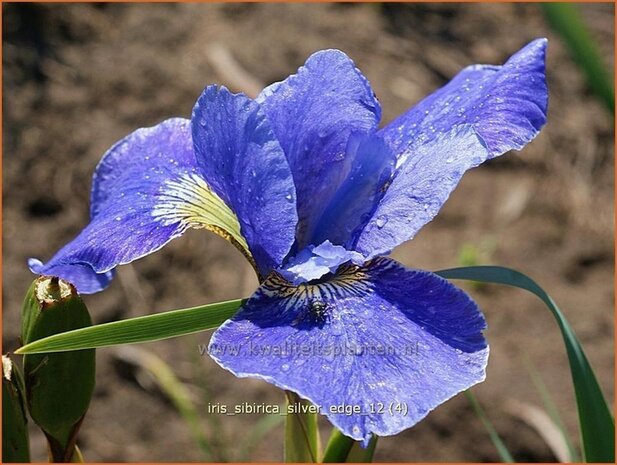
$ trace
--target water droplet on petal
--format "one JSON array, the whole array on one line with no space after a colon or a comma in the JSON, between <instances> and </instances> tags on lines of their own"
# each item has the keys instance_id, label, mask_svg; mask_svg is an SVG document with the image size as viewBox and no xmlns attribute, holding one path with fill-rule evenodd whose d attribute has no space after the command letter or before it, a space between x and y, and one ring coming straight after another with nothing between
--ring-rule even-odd
<instances>
[{"instance_id":1,"label":"water droplet on petal","mask_svg":"<svg viewBox=\"0 0 617 465\"><path fill-rule=\"evenodd\" d=\"M381 215L376 219L375 223L378 228L382 228L387 224L388 220L387 216L385 215Z\"/></svg>"}]
</instances>

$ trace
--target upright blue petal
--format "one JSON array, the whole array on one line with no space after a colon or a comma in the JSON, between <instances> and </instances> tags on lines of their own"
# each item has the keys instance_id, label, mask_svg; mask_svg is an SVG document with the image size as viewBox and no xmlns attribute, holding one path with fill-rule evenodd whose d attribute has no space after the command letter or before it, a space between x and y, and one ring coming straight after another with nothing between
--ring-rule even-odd
<instances>
[{"instance_id":1,"label":"upright blue petal","mask_svg":"<svg viewBox=\"0 0 617 465\"><path fill-rule=\"evenodd\" d=\"M465 171L511 149L520 149L536 136L545 122L548 97L545 76L545 61L546 39L540 39L531 43L514 55L502 66L472 66L462 71L447 85L422 101L415 107L378 132L398 156L396 171L385 194L367 222L352 248L369 258L387 253L400 244L412 238L423 225L433 219L458 183Z\"/></svg>"},{"instance_id":2,"label":"upright blue petal","mask_svg":"<svg viewBox=\"0 0 617 465\"><path fill-rule=\"evenodd\" d=\"M431 139L437 134L449 132L453 127L463 124L472 124L489 149L489 159L512 149L519 150L535 137L546 121L548 95L545 74L546 39L536 39L516 53L502 66L478 65L467 67L446 85L423 100L409 111L400 116L380 131L393 150L403 158L415 158L415 147Z\"/></svg>"},{"instance_id":3,"label":"upright blue petal","mask_svg":"<svg viewBox=\"0 0 617 465\"><path fill-rule=\"evenodd\" d=\"M310 234L308 235L310 244L319 244L326 240L338 245L343 245L349 248L353 247L362 226L364 226L383 196L393 174L396 161L395 156L381 138L374 134L367 134L353 133L349 139L347 149L350 165L346 176L332 196L318 221L309 228Z\"/></svg>"},{"instance_id":4,"label":"upright blue petal","mask_svg":"<svg viewBox=\"0 0 617 465\"><path fill-rule=\"evenodd\" d=\"M112 270L118 265L130 262L159 249L172 239L179 236L190 226L198 226L200 209L206 208L198 193L209 189L199 172L194 154L189 121L177 118L165 121L156 126L137 130L117 143L104 155L94 175L92 194L91 221L74 240L61 249L51 260L44 264L34 258L29 261L30 268L34 273L56 275L73 283L80 293L90 293L99 291L106 287L112 276Z\"/></svg>"},{"instance_id":5,"label":"upright blue petal","mask_svg":"<svg viewBox=\"0 0 617 465\"><path fill-rule=\"evenodd\" d=\"M192 119L192 131L197 161L205 178L214 191L233 209L240 221L242 234L245 238L261 272L264 276L281 263L294 242L297 222L296 193L290 168L283 151L260 106L242 94L233 95L224 87L208 86L195 104Z\"/></svg>"},{"instance_id":6,"label":"upright blue petal","mask_svg":"<svg viewBox=\"0 0 617 465\"><path fill-rule=\"evenodd\" d=\"M406 269L390 259L379 258L362 268L349 266L331 279L314 285L306 284L294 287L273 273L233 319L227 321L213 335L209 349L210 355L222 366L238 376L259 378L297 393L314 404L346 435L366 443L372 434L382 436L393 435L417 423L433 409L456 394L483 380L488 356L488 347L482 335L486 322L474 302L461 290L432 273ZM356 409L354 414L344 409Z\"/></svg>"},{"instance_id":7,"label":"upright blue petal","mask_svg":"<svg viewBox=\"0 0 617 465\"><path fill-rule=\"evenodd\" d=\"M415 148L414 156L399 168L380 202L361 232L352 248L368 259L389 253L396 246L410 239L427 223L435 217L467 169L478 165L487 159L489 152L471 125L462 125L438 136L430 142Z\"/></svg>"},{"instance_id":8,"label":"upright blue petal","mask_svg":"<svg viewBox=\"0 0 617 465\"><path fill-rule=\"evenodd\" d=\"M381 116L381 109L367 80L343 52L336 50L324 50L316 53L309 57L304 66L294 75L265 89L258 98L288 159L296 186L299 223L298 234L298 250L308 245L308 226L316 223L327 203L349 170L346 147L352 132L370 132L376 128Z\"/></svg>"}]
</instances>

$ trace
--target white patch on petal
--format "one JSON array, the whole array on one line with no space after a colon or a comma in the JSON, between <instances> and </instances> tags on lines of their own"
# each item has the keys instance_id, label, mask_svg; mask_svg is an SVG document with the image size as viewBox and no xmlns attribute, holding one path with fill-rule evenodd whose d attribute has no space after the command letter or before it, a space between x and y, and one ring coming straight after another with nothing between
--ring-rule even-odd
<instances>
[{"instance_id":1,"label":"white patch on petal","mask_svg":"<svg viewBox=\"0 0 617 465\"><path fill-rule=\"evenodd\" d=\"M165 181L151 215L164 225L171 225L180 222L184 228L203 228L208 229L239 245L244 249L243 253L250 255L247 243L240 231L240 224L235 214L225 203L210 187L202 177L195 173L188 173L183 175L178 179Z\"/></svg>"}]
</instances>

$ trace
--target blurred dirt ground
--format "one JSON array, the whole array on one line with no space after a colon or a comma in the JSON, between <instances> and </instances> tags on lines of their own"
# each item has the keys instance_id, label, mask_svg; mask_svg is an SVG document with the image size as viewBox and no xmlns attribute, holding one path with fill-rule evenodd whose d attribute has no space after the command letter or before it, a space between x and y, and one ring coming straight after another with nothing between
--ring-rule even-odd
<instances>
[{"instance_id":1,"label":"blurred dirt ground","mask_svg":"<svg viewBox=\"0 0 617 465\"><path fill-rule=\"evenodd\" d=\"M433 270L458 265L462 248L480 251L480 261L518 268L538 280L561 305L580 338L610 402L614 394L613 287L613 118L588 90L583 77L558 38L548 28L537 5L527 4L250 4L49 4L4 4L3 9L3 296L4 352L17 348L21 299L33 277L25 267L28 256L46 260L87 222L90 176L101 155L114 142L138 127L152 125L171 116L189 116L193 103L205 85L218 81L236 90L280 80L296 70L313 50L338 47L350 55L370 80L383 106L385 123L447 81L463 66L474 63L500 63L534 37L549 37L548 74L550 93L549 123L538 138L520 154L509 154L468 173L439 216L412 241L395 250L394 257L409 266ZM517 290L489 287L469 290L487 315L491 350L487 381L473 390L519 461L554 461L555 457L534 431L510 413L513 400L541 406L540 396L531 384L524 360L528 357L541 373L573 437L577 437L575 407L567 363L557 327L541 303ZM235 249L216 236L195 230L157 253L123 269L108 291L86 298L96 323L249 295L256 285L249 266ZM118 361L114 349L99 350L96 393L78 441L88 461L198 461L204 458L174 409L146 378ZM166 360L189 386L202 413L204 431L213 440L216 460L240 459L239 445L260 419L255 414L226 417L205 414L207 403L284 402L280 392L261 381L236 379L199 354L197 344L207 343L207 333L143 346ZM465 398L459 396L436 409L424 421L395 438L381 439L375 459L381 461L498 461L498 455ZM586 4L581 10L600 45L607 65L613 67L614 7L610 4ZM282 460L281 427L270 431L247 458L256 461ZM33 436L34 458L45 459L43 437ZM228 67L228 54L248 73L247 77Z\"/></svg>"}]
</instances>

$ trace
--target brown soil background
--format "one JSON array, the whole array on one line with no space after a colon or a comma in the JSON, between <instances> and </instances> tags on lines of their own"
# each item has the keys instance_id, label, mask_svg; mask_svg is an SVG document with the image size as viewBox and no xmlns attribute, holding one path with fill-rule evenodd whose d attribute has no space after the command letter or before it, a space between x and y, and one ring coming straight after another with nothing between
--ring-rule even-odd
<instances>
[{"instance_id":1,"label":"brown soil background","mask_svg":"<svg viewBox=\"0 0 617 465\"><path fill-rule=\"evenodd\" d=\"M481 261L517 268L538 280L559 303L575 329L611 403L614 395L613 286L613 118L588 90L584 78L558 37L551 32L536 4L415 4L411 5L333 4L96 4L55 5L7 4L3 6L3 238L3 296L4 352L17 348L21 300L32 279L25 262L31 255L46 260L87 222L90 177L101 155L114 142L136 128L151 125L171 116L189 116L194 101L206 84L220 82L238 90L237 74L228 74L207 55L216 44L225 48L250 75L264 84L279 80L296 70L313 50L338 47L348 53L370 80L382 104L385 123L447 81L463 66L473 63L500 63L532 38L549 37L548 74L550 93L549 123L539 137L521 153L505 156L468 173L437 219L392 255L406 265L431 270L455 266L464 243L487 249ZM541 406L540 396L532 385L523 360L528 356L540 371L573 437L577 437L576 411L566 358L556 324L540 302L520 291L493 286L477 290L467 287L487 315L492 348L487 381L473 389L505 441L519 461L552 461L556 458L532 429L509 413L508 406L514 400ZM97 323L249 295L257 284L248 265L235 249L211 234L195 231L123 271L106 292L85 298ZM145 376L118 361L115 349L99 350L96 392L78 441L88 461L201 461L203 456L173 407ZM239 445L260 419L257 415L222 417L205 413L207 403L284 402L280 392L263 382L235 378L198 353L197 344L207 342L208 333L141 346L163 358L189 387L202 414L204 432L227 453L217 460L238 459ZM432 412L423 422L394 438L380 439L377 461L499 461L497 453L464 396L458 396ZM613 68L614 6L609 4L587 4L581 10L600 46L607 65ZM251 461L282 460L281 427L277 427L248 455ZM43 438L35 433L32 444L34 458L45 460Z\"/></svg>"}]
</instances>

